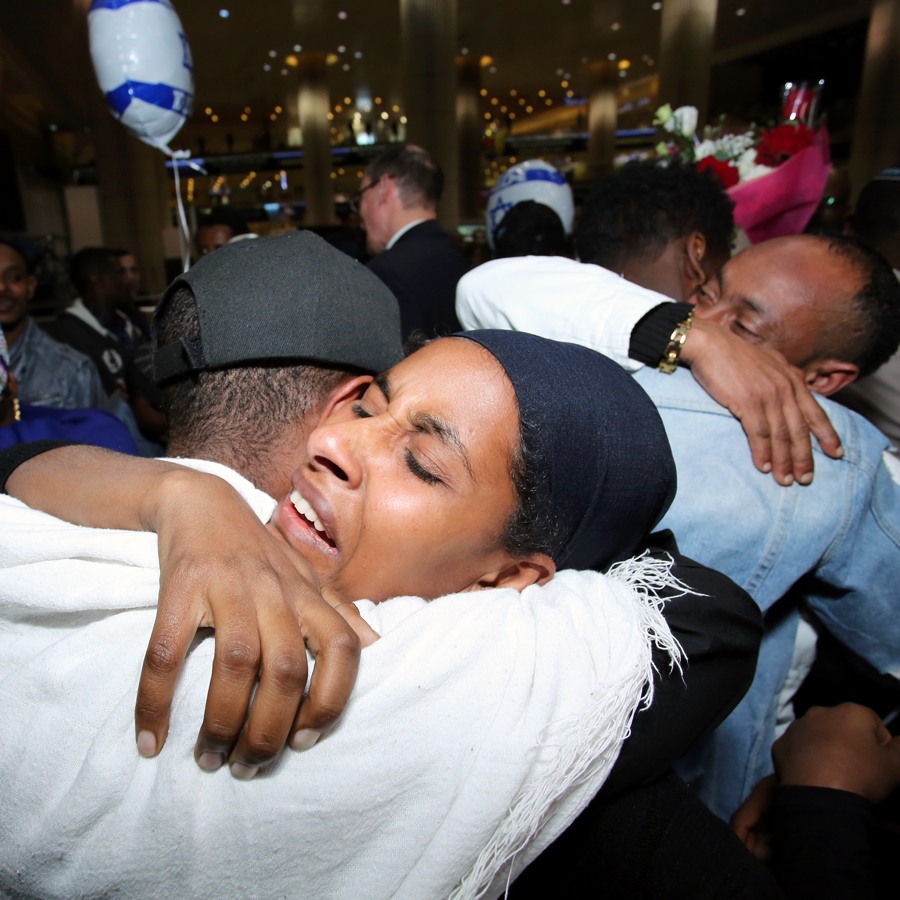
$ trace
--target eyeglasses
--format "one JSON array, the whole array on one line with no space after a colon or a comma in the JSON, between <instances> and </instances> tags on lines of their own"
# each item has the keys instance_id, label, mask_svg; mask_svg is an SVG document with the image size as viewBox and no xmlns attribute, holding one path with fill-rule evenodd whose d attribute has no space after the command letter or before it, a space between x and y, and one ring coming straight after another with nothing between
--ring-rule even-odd
<instances>
[{"instance_id":1,"label":"eyeglasses","mask_svg":"<svg viewBox=\"0 0 900 900\"><path fill-rule=\"evenodd\" d=\"M375 187L379 183L380 178L373 181L365 187L361 189L358 193L351 198L349 202L350 209L354 212L358 213L360 208L362 197L365 192Z\"/></svg>"}]
</instances>

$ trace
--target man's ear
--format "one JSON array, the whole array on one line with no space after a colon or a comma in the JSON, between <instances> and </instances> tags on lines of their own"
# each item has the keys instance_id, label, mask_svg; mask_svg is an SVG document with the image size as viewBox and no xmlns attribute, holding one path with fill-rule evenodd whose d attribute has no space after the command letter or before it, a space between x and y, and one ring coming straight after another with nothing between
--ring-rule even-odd
<instances>
[{"instance_id":1,"label":"man's ear","mask_svg":"<svg viewBox=\"0 0 900 900\"><path fill-rule=\"evenodd\" d=\"M685 250L682 267L682 278L684 286L684 296L688 297L707 281L708 274L704 266L707 250L706 238L701 232L692 232L685 240Z\"/></svg>"},{"instance_id":2,"label":"man's ear","mask_svg":"<svg viewBox=\"0 0 900 900\"><path fill-rule=\"evenodd\" d=\"M811 391L825 397L830 396L855 381L859 375L859 368L854 364L846 361L828 358L816 360L804 368L804 375L806 383Z\"/></svg>"},{"instance_id":3,"label":"man's ear","mask_svg":"<svg viewBox=\"0 0 900 900\"><path fill-rule=\"evenodd\" d=\"M511 560L498 570L484 574L471 588L498 588L502 587L511 588L520 591L533 584L543 585L550 581L556 572L556 565L550 557L541 553L535 553L521 559Z\"/></svg>"},{"instance_id":4,"label":"man's ear","mask_svg":"<svg viewBox=\"0 0 900 900\"><path fill-rule=\"evenodd\" d=\"M374 379L372 375L360 375L342 383L332 390L321 407L318 419L315 425L321 424L335 412L341 408L360 399Z\"/></svg>"}]
</instances>

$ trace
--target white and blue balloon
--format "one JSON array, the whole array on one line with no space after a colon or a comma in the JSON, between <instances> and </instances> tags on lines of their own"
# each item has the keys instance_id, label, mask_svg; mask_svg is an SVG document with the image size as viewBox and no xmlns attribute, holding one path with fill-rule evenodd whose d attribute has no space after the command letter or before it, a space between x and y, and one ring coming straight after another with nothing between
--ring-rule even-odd
<instances>
[{"instance_id":1,"label":"white and blue balloon","mask_svg":"<svg viewBox=\"0 0 900 900\"><path fill-rule=\"evenodd\" d=\"M193 71L190 50L178 16L170 0L93 0L88 15L90 49L96 75L112 114L144 142L171 155L169 144L191 113L193 98Z\"/></svg>"},{"instance_id":2,"label":"white and blue balloon","mask_svg":"<svg viewBox=\"0 0 900 900\"><path fill-rule=\"evenodd\" d=\"M574 222L574 202L572 190L562 173L549 164L541 160L530 160L510 167L496 184L489 197L487 212L487 229L489 245L493 248L495 231L505 215L515 204L528 200L543 204L554 210L560 218L567 236L571 236Z\"/></svg>"}]
</instances>

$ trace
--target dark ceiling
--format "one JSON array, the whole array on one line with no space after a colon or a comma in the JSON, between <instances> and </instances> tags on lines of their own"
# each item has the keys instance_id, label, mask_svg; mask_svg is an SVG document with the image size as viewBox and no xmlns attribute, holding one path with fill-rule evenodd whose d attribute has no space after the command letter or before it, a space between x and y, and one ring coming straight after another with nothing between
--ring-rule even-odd
<instances>
[{"instance_id":1,"label":"dark ceiling","mask_svg":"<svg viewBox=\"0 0 900 900\"><path fill-rule=\"evenodd\" d=\"M403 107L399 0L174 0L192 50L195 70L195 120L211 107L223 125L240 127L240 117L246 106L263 113L290 102L299 78L287 60L297 47L334 55L327 74L332 102L381 96L387 104ZM492 59L480 71L489 96L507 97L513 89L520 97L536 98L541 89L558 102L564 99L563 79L576 94L584 90L584 63L614 54L617 61L628 60L623 83L655 73L659 50L660 3L643 0L458 0L458 52ZM73 0L0 0L0 53L3 59L2 94L4 110L17 105L41 123L72 129L87 124L89 103L98 90L91 69L84 21ZM716 59L729 63L832 28L866 19L870 0L719 0L715 45Z\"/></svg>"}]
</instances>

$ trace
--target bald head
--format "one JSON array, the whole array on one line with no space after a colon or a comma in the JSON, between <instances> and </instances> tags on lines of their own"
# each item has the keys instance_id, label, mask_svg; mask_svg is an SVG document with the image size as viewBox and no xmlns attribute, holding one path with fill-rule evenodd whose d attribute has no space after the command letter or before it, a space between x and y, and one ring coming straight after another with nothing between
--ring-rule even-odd
<instances>
[{"instance_id":1,"label":"bald head","mask_svg":"<svg viewBox=\"0 0 900 900\"><path fill-rule=\"evenodd\" d=\"M791 363L806 371L811 386L821 394L833 393L857 377L872 372L892 355L900 341L900 286L886 262L878 254L853 239L803 235L779 238L751 247L730 260L719 274L697 292L697 315L715 320L746 340L779 350ZM839 377L820 378L824 371Z\"/></svg>"}]
</instances>

